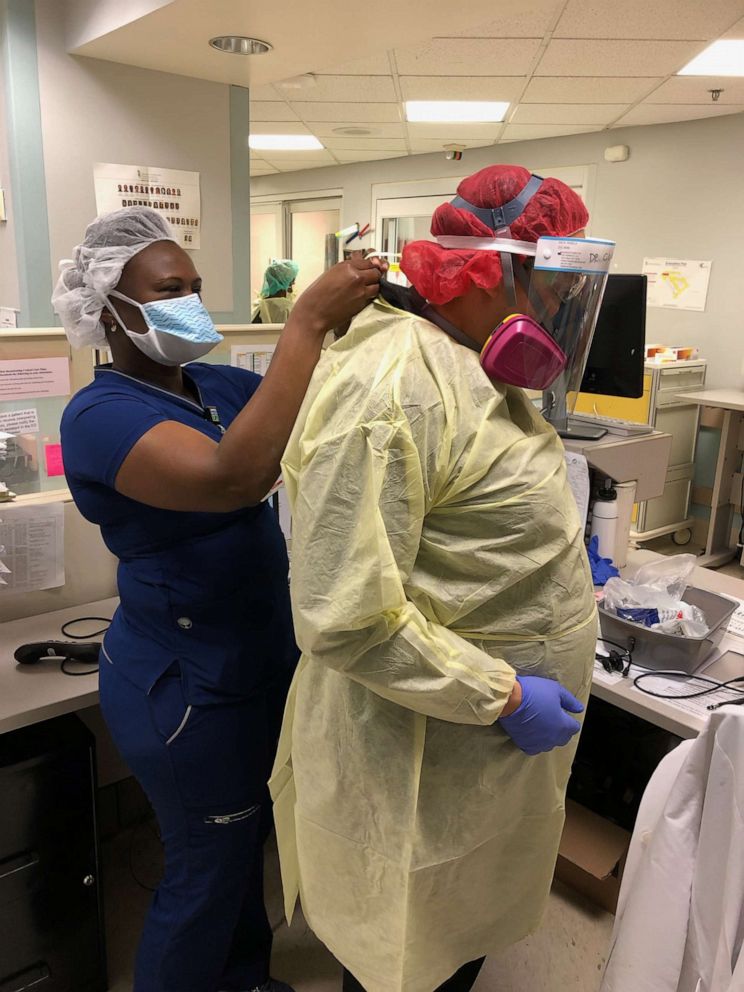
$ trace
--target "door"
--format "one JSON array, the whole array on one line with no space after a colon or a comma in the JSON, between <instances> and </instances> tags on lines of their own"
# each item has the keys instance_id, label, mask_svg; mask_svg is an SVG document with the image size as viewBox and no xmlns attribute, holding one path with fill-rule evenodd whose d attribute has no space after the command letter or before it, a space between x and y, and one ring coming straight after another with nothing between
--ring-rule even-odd
<instances>
[{"instance_id":1,"label":"door","mask_svg":"<svg viewBox=\"0 0 744 992\"><path fill-rule=\"evenodd\" d=\"M291 258L299 265L299 271L295 286L295 292L300 293L316 279L326 268L326 257L328 237L338 231L340 226L340 198L334 197L321 200L297 200L288 202L289 224L289 232L287 257ZM337 244L332 245L337 251ZM331 260L337 261L337 256Z\"/></svg>"},{"instance_id":2,"label":"door","mask_svg":"<svg viewBox=\"0 0 744 992\"><path fill-rule=\"evenodd\" d=\"M250 222L250 288L251 300L255 299L262 287L264 271L272 260L283 257L283 215L281 203L252 206Z\"/></svg>"},{"instance_id":3,"label":"door","mask_svg":"<svg viewBox=\"0 0 744 992\"><path fill-rule=\"evenodd\" d=\"M450 194L437 193L432 195L427 195L378 199L376 203L376 224L375 228L378 233L378 246L381 253L386 256L391 264L391 270L388 278L392 281L407 286L409 282L397 267L404 247L412 241L421 240L433 240L430 231L432 213Z\"/></svg>"}]
</instances>

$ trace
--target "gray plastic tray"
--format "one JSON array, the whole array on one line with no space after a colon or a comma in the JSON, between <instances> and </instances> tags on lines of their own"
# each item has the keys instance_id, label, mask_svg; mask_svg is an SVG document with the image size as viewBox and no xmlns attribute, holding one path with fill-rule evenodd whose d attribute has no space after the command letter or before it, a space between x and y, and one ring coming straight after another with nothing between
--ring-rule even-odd
<instances>
[{"instance_id":1,"label":"gray plastic tray","mask_svg":"<svg viewBox=\"0 0 744 992\"><path fill-rule=\"evenodd\" d=\"M682 598L684 602L698 607L704 612L710 630L704 637L689 637L661 633L620 618L604 609L601 601L599 605L600 625L602 636L623 646L629 646L630 637L635 638L635 646L632 653L633 663L651 670L675 670L691 674L698 670L719 644L727 628L732 615L739 605L738 601L694 587L688 587Z\"/></svg>"}]
</instances>

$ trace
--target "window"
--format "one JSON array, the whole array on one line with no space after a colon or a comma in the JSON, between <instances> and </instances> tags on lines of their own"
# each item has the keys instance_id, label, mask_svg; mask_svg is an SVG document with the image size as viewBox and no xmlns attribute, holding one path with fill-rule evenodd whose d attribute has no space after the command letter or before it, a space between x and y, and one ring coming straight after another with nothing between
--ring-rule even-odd
<instances>
[{"instance_id":1,"label":"window","mask_svg":"<svg viewBox=\"0 0 744 992\"><path fill-rule=\"evenodd\" d=\"M334 235L340 225L341 199L338 195L329 197L293 198L279 202L253 203L251 209L250 253L251 257L251 293L254 299L262 287L264 271L271 261L280 258L292 258L300 267L295 287L298 293L309 285L328 267L338 260L338 243Z\"/></svg>"}]
</instances>

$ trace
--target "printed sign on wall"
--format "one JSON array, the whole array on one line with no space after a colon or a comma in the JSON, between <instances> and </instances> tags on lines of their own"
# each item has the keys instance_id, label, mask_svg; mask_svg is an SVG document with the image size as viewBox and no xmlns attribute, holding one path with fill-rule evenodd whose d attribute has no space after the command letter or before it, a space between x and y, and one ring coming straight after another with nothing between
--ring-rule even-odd
<instances>
[{"instance_id":1,"label":"printed sign on wall","mask_svg":"<svg viewBox=\"0 0 744 992\"><path fill-rule=\"evenodd\" d=\"M178 243L186 249L198 249L200 245L200 232L201 226L199 173L146 166L97 163L93 166L97 212L102 213L133 206L148 206L162 214L172 226Z\"/></svg>"},{"instance_id":2,"label":"printed sign on wall","mask_svg":"<svg viewBox=\"0 0 744 992\"><path fill-rule=\"evenodd\" d=\"M684 260L655 257L644 259L643 272L648 278L647 305L653 307L697 311L701 312L705 310L712 263L710 260Z\"/></svg>"}]
</instances>

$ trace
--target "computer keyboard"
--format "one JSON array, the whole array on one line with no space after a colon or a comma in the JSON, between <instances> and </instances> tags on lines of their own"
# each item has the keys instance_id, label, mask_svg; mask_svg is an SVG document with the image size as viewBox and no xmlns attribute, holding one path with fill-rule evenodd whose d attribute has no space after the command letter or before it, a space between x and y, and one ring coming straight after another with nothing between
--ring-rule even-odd
<instances>
[{"instance_id":1,"label":"computer keyboard","mask_svg":"<svg viewBox=\"0 0 744 992\"><path fill-rule=\"evenodd\" d=\"M578 427L584 426L600 428L605 430L610 434L621 436L638 436L652 433L654 429L651 425L638 423L611 417L579 413L574 413L569 418L569 426L574 425Z\"/></svg>"}]
</instances>

